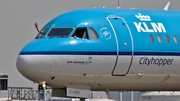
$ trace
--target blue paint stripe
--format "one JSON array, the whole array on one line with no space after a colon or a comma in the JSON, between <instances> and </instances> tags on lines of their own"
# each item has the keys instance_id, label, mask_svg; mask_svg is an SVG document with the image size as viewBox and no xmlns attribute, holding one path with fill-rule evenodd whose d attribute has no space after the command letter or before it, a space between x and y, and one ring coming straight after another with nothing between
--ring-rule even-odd
<instances>
[{"instance_id":1,"label":"blue paint stripe","mask_svg":"<svg viewBox=\"0 0 180 101\"><path fill-rule=\"evenodd\" d=\"M117 53L115 52L93 52L77 51L71 51L73 52L67 51L39 51L35 52L20 52L19 56L20 55L117 55ZM180 56L180 53L176 52L134 52L134 55L144 55L148 56L146 55L162 56ZM119 55L132 55L132 53L130 52L119 52Z\"/></svg>"},{"instance_id":2,"label":"blue paint stripe","mask_svg":"<svg viewBox=\"0 0 180 101\"><path fill-rule=\"evenodd\" d=\"M134 55L149 55L162 56L180 56L180 53L178 52L134 52Z\"/></svg>"},{"instance_id":3,"label":"blue paint stripe","mask_svg":"<svg viewBox=\"0 0 180 101\"><path fill-rule=\"evenodd\" d=\"M20 55L117 55L117 53L113 52L90 52L78 51L74 52L66 51L49 51L45 52L41 51L42 52L21 52Z\"/></svg>"}]
</instances>

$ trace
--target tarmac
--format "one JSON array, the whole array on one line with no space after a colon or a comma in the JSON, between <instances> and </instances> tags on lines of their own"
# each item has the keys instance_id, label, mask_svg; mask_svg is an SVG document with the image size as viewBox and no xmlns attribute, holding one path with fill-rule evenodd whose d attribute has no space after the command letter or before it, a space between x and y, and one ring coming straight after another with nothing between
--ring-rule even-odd
<instances>
[{"instance_id":1,"label":"tarmac","mask_svg":"<svg viewBox=\"0 0 180 101\"><path fill-rule=\"evenodd\" d=\"M8 98L0 98L0 101L41 101L43 100L9 100L11 99L8 100ZM69 99L64 99L60 98L62 99L56 99L46 100L49 101L81 101L79 100L75 99L77 100ZM114 101L116 100L106 99L86 99L86 101Z\"/></svg>"}]
</instances>

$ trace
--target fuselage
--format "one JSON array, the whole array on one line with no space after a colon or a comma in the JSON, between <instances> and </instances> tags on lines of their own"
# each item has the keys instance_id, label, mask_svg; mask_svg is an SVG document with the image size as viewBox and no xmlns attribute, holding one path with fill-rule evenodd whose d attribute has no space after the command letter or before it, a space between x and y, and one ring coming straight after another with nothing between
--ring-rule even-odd
<instances>
[{"instance_id":1,"label":"fuselage","mask_svg":"<svg viewBox=\"0 0 180 101\"><path fill-rule=\"evenodd\" d=\"M151 10L129 9L94 8L90 9L84 9L71 11L60 15L48 22L42 29L44 32L44 36L39 33L37 37L26 45L21 51L17 59L17 68L22 75L32 81L40 84L44 83L54 88L65 88L69 85L84 85L90 87L91 90L107 90L126 91L130 90L145 91L149 91L153 90L157 91L168 90L175 91L180 90L180 71L179 67L180 63L180 49L179 45L180 29L180 11L172 10L167 11L161 10Z\"/></svg>"}]
</instances>

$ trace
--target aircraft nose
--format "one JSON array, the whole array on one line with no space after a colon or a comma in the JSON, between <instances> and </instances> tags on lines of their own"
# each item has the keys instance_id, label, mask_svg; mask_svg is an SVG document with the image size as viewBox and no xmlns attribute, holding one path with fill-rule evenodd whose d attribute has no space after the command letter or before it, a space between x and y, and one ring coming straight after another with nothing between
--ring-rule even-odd
<instances>
[{"instance_id":1,"label":"aircraft nose","mask_svg":"<svg viewBox=\"0 0 180 101\"><path fill-rule=\"evenodd\" d=\"M16 66L19 72L24 76L29 79L33 81L36 81L37 78L39 78L44 75L48 73L49 71L50 73L51 67L51 61L50 57L49 57L46 55L41 55L40 53L49 51L46 49L42 49L44 48L40 47L42 51L37 51L40 49L38 48L27 48L29 49L25 51L21 51L17 58ZM39 55L38 53L39 52Z\"/></svg>"}]
</instances>

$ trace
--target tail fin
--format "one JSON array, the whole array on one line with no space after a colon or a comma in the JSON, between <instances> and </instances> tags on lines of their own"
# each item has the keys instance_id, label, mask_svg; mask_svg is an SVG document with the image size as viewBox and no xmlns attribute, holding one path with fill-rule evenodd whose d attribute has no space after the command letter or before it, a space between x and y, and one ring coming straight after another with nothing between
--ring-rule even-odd
<instances>
[{"instance_id":1,"label":"tail fin","mask_svg":"<svg viewBox=\"0 0 180 101\"><path fill-rule=\"evenodd\" d=\"M168 10L170 3L169 1L164 8L165 11L169 11Z\"/></svg>"}]
</instances>

